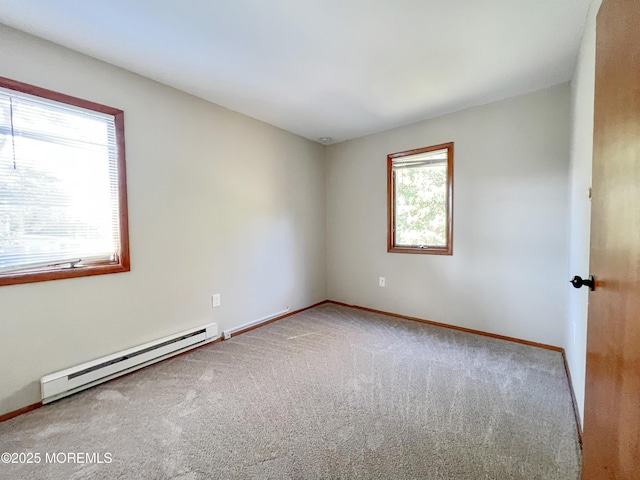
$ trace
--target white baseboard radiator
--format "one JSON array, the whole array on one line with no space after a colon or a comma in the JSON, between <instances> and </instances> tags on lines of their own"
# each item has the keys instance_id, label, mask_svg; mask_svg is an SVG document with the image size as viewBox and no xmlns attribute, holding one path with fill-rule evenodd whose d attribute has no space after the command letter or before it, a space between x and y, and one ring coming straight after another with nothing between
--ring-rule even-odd
<instances>
[{"instance_id":1,"label":"white baseboard radiator","mask_svg":"<svg viewBox=\"0 0 640 480\"><path fill-rule=\"evenodd\" d=\"M58 372L42 377L41 382L41 390L42 400L45 404L133 371L196 347L209 343L218 338L218 324L212 323L188 330L125 350Z\"/></svg>"}]
</instances>

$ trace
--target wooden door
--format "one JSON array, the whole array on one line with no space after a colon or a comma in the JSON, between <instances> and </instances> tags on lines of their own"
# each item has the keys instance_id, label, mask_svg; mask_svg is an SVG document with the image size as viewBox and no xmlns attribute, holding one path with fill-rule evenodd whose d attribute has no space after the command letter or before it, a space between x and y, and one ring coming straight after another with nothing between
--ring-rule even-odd
<instances>
[{"instance_id":1,"label":"wooden door","mask_svg":"<svg viewBox=\"0 0 640 480\"><path fill-rule=\"evenodd\" d=\"M596 287L589 298L583 463L582 480L640 479L640 0L604 0L597 18L596 39L596 73L591 243L591 272L596 278Z\"/></svg>"}]
</instances>

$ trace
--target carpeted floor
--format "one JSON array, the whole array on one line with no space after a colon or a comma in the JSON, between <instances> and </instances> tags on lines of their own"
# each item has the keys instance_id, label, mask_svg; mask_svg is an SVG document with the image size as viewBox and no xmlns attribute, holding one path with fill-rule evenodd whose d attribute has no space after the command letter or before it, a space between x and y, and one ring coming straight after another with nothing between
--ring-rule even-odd
<instances>
[{"instance_id":1,"label":"carpeted floor","mask_svg":"<svg viewBox=\"0 0 640 480\"><path fill-rule=\"evenodd\" d=\"M580 458L574 415L561 354L550 351L329 304L325 304L250 332L148 368L0 424L0 452L28 452L41 454L40 464L0 464L0 479L383 479L578 479ZM82 461L69 462L69 453L98 454L93 459L81 455ZM47 452L68 463L47 463Z\"/></svg>"}]
</instances>

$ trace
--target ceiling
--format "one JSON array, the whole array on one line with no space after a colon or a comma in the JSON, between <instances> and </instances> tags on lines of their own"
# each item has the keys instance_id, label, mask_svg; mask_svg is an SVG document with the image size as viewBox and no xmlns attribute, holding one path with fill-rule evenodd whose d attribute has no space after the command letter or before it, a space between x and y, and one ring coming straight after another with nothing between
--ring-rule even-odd
<instances>
[{"instance_id":1,"label":"ceiling","mask_svg":"<svg viewBox=\"0 0 640 480\"><path fill-rule=\"evenodd\" d=\"M590 0L130 0L0 0L0 22L126 69L313 140L331 136L334 143L569 81L572 75Z\"/></svg>"}]
</instances>

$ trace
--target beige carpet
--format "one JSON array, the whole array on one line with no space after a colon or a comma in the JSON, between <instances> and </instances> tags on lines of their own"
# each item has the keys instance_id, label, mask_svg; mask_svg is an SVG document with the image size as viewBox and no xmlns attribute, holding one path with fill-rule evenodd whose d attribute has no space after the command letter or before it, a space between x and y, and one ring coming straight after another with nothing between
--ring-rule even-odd
<instances>
[{"instance_id":1,"label":"beige carpet","mask_svg":"<svg viewBox=\"0 0 640 480\"><path fill-rule=\"evenodd\" d=\"M0 452L30 452L42 455L39 464L0 464L0 478L5 479L381 479L578 479L580 458L574 416L562 359L559 353L338 306L326 304L231 339L157 365L0 424ZM69 462L69 453L97 455L93 458L81 455L82 461ZM68 463L46 463L47 452Z\"/></svg>"}]
</instances>

